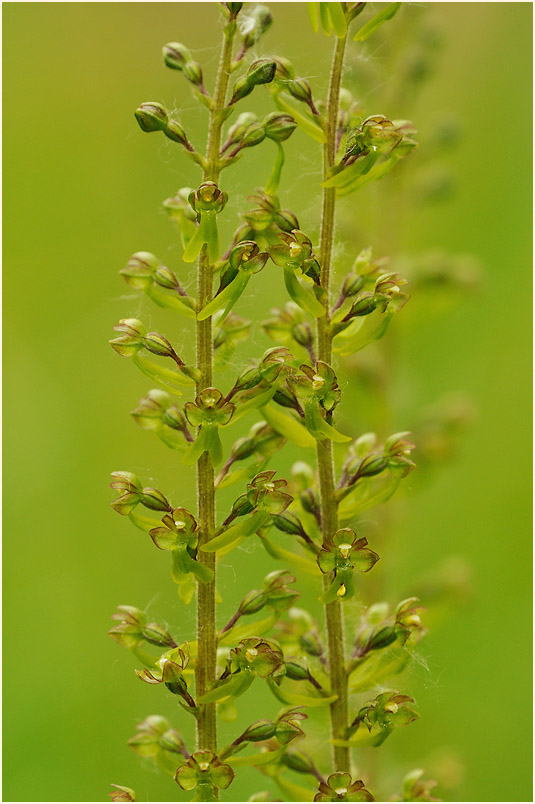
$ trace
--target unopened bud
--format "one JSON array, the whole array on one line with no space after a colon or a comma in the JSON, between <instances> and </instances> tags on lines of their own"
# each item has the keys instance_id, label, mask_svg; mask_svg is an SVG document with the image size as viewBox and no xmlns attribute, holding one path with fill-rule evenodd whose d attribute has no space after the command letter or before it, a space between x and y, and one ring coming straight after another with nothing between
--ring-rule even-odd
<instances>
[{"instance_id":1,"label":"unopened bud","mask_svg":"<svg viewBox=\"0 0 535 804\"><path fill-rule=\"evenodd\" d=\"M298 518L295 514L288 512L283 512L285 513L273 515L272 519L275 527L282 532L292 535L301 535L304 531L303 526Z\"/></svg>"},{"instance_id":2,"label":"unopened bud","mask_svg":"<svg viewBox=\"0 0 535 804\"><path fill-rule=\"evenodd\" d=\"M283 142L289 138L297 126L297 124L292 116L284 113L272 112L262 121L266 137L277 142Z\"/></svg>"},{"instance_id":3,"label":"unopened bud","mask_svg":"<svg viewBox=\"0 0 535 804\"><path fill-rule=\"evenodd\" d=\"M185 131L179 122L175 120L169 118L167 125L164 130L164 134L173 141L185 146L188 146L189 144Z\"/></svg>"},{"instance_id":4,"label":"unopened bud","mask_svg":"<svg viewBox=\"0 0 535 804\"><path fill-rule=\"evenodd\" d=\"M187 62L191 61L191 52L181 43L172 42L165 45L162 50L165 65L172 69L182 70Z\"/></svg>"},{"instance_id":5,"label":"unopened bud","mask_svg":"<svg viewBox=\"0 0 535 804\"><path fill-rule=\"evenodd\" d=\"M239 142L240 149L243 148L252 147L262 142L266 135L263 127L258 123L252 123L247 129L240 143Z\"/></svg>"},{"instance_id":6,"label":"unopened bud","mask_svg":"<svg viewBox=\"0 0 535 804\"><path fill-rule=\"evenodd\" d=\"M165 410L162 416L162 422L173 429L179 430L183 430L186 425L186 421L185 418L177 406L172 406Z\"/></svg>"},{"instance_id":7,"label":"unopened bud","mask_svg":"<svg viewBox=\"0 0 535 804\"><path fill-rule=\"evenodd\" d=\"M150 352L156 355L168 357L176 357L176 354L173 348L167 339L158 333L150 332L144 337L142 342L145 349Z\"/></svg>"},{"instance_id":8,"label":"unopened bud","mask_svg":"<svg viewBox=\"0 0 535 804\"><path fill-rule=\"evenodd\" d=\"M255 590L247 594L240 604L239 610L242 615L248 615L253 614L261 610L267 604L267 598L266 593Z\"/></svg>"},{"instance_id":9,"label":"unopened bud","mask_svg":"<svg viewBox=\"0 0 535 804\"><path fill-rule=\"evenodd\" d=\"M291 81L287 84L287 88L290 93L295 99L308 103L312 102L312 91L309 82L305 79L296 79Z\"/></svg>"},{"instance_id":10,"label":"unopened bud","mask_svg":"<svg viewBox=\"0 0 535 804\"><path fill-rule=\"evenodd\" d=\"M152 510L163 511L171 511L172 507L162 493L157 489L150 487L144 487L140 496L140 502L146 507Z\"/></svg>"},{"instance_id":11,"label":"unopened bud","mask_svg":"<svg viewBox=\"0 0 535 804\"><path fill-rule=\"evenodd\" d=\"M285 662L286 670L286 674L289 679L298 681L305 680L309 679L309 671L304 667L294 662Z\"/></svg>"},{"instance_id":12,"label":"unopened bud","mask_svg":"<svg viewBox=\"0 0 535 804\"><path fill-rule=\"evenodd\" d=\"M295 340L302 346L306 348L310 348L313 343L313 336L310 328L308 324L304 323L300 323L292 328L292 335Z\"/></svg>"},{"instance_id":13,"label":"unopened bud","mask_svg":"<svg viewBox=\"0 0 535 804\"><path fill-rule=\"evenodd\" d=\"M254 86L269 83L271 83L274 77L276 69L276 64L273 60L265 59L258 59L250 65L246 76L249 82Z\"/></svg>"},{"instance_id":14,"label":"unopened bud","mask_svg":"<svg viewBox=\"0 0 535 804\"><path fill-rule=\"evenodd\" d=\"M135 112L135 116L139 125L143 131L150 132L164 130L168 123L168 115L166 109L160 104L156 102L146 102L141 104Z\"/></svg>"},{"instance_id":15,"label":"unopened bud","mask_svg":"<svg viewBox=\"0 0 535 804\"><path fill-rule=\"evenodd\" d=\"M383 457L377 457L371 456L363 460L360 465L357 473L359 477L371 477L381 473L388 467L388 460Z\"/></svg>"},{"instance_id":16,"label":"unopened bud","mask_svg":"<svg viewBox=\"0 0 535 804\"><path fill-rule=\"evenodd\" d=\"M345 277L342 287L342 293L346 298L351 297L355 295L360 292L364 284L364 278L360 275L356 273L352 272Z\"/></svg>"},{"instance_id":17,"label":"unopened bud","mask_svg":"<svg viewBox=\"0 0 535 804\"><path fill-rule=\"evenodd\" d=\"M144 289L151 284L155 272L161 264L156 256L148 252L139 251L132 255L126 266L119 271L120 275L123 276L128 285L135 289Z\"/></svg>"},{"instance_id":18,"label":"unopened bud","mask_svg":"<svg viewBox=\"0 0 535 804\"><path fill-rule=\"evenodd\" d=\"M148 623L142 630L143 638L148 642L159 647L169 647L171 648L176 647L176 643L165 629L160 626L156 623Z\"/></svg>"},{"instance_id":19,"label":"unopened bud","mask_svg":"<svg viewBox=\"0 0 535 804\"><path fill-rule=\"evenodd\" d=\"M318 509L318 501L315 492L309 488L300 493L300 501L303 509L309 513L315 514Z\"/></svg>"},{"instance_id":20,"label":"unopened bud","mask_svg":"<svg viewBox=\"0 0 535 804\"><path fill-rule=\"evenodd\" d=\"M367 646L369 650L378 650L387 647L395 641L396 641L396 632L394 626L384 626L375 633L370 640Z\"/></svg>"},{"instance_id":21,"label":"unopened bud","mask_svg":"<svg viewBox=\"0 0 535 804\"><path fill-rule=\"evenodd\" d=\"M193 60L190 60L184 65L183 69L184 75L187 79L191 83L197 86L202 86L203 82L203 78L202 69L199 63Z\"/></svg>"},{"instance_id":22,"label":"unopened bud","mask_svg":"<svg viewBox=\"0 0 535 804\"><path fill-rule=\"evenodd\" d=\"M362 292L354 301L349 314L348 317L358 317L367 315L374 311L376 307L376 294L369 292Z\"/></svg>"},{"instance_id":23,"label":"unopened bud","mask_svg":"<svg viewBox=\"0 0 535 804\"><path fill-rule=\"evenodd\" d=\"M270 10L266 6L258 4L254 6L243 19L240 27L240 31L242 38L244 48L248 49L256 43L262 34L268 30L272 23L272 16Z\"/></svg>"},{"instance_id":24,"label":"unopened bud","mask_svg":"<svg viewBox=\"0 0 535 804\"><path fill-rule=\"evenodd\" d=\"M252 742L258 742L270 739L274 736L276 726L272 721L264 720L251 725L246 730L239 739L239 742L247 741Z\"/></svg>"},{"instance_id":25,"label":"unopened bud","mask_svg":"<svg viewBox=\"0 0 535 804\"><path fill-rule=\"evenodd\" d=\"M284 765L298 773L309 774L313 774L315 770L314 764L313 763L308 756L300 752L289 751L284 756Z\"/></svg>"}]
</instances>

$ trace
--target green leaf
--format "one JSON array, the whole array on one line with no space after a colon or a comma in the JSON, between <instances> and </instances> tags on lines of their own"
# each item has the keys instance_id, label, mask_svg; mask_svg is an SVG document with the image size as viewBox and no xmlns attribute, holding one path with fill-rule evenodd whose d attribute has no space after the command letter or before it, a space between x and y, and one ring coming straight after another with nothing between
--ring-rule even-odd
<instances>
[{"instance_id":1,"label":"green leaf","mask_svg":"<svg viewBox=\"0 0 535 804\"><path fill-rule=\"evenodd\" d=\"M256 622L247 623L242 625L236 626L230 629L218 640L218 645L234 645L244 639L255 636L262 636L270 630L274 624L277 618L277 614L273 613L268 617Z\"/></svg>"},{"instance_id":2,"label":"green leaf","mask_svg":"<svg viewBox=\"0 0 535 804\"><path fill-rule=\"evenodd\" d=\"M210 703L215 703L231 696L235 698L245 693L252 683L255 677L253 673L249 672L240 671L227 679L220 684L197 699L197 703L205 704Z\"/></svg>"},{"instance_id":3,"label":"green leaf","mask_svg":"<svg viewBox=\"0 0 535 804\"><path fill-rule=\"evenodd\" d=\"M321 575L319 568L316 563L305 557L287 550L274 543L266 537L262 535L261 542L268 553L274 558L282 561L315 576Z\"/></svg>"},{"instance_id":4,"label":"green leaf","mask_svg":"<svg viewBox=\"0 0 535 804\"><path fill-rule=\"evenodd\" d=\"M285 797L285 800L299 802L312 802L314 799L315 791L311 791L301 786L289 781L280 775L275 776L276 783Z\"/></svg>"},{"instance_id":5,"label":"green leaf","mask_svg":"<svg viewBox=\"0 0 535 804\"><path fill-rule=\"evenodd\" d=\"M274 696L281 702L287 705L296 706L305 706L315 708L323 707L329 705L337 699L338 695L333 695L322 697L287 692L277 685L273 679L268 677L267 682L270 689Z\"/></svg>"},{"instance_id":6,"label":"green leaf","mask_svg":"<svg viewBox=\"0 0 535 804\"><path fill-rule=\"evenodd\" d=\"M208 430L205 426L201 426L195 440L188 448L181 459L184 464L190 466L195 464L199 460L203 453L209 449L208 439L209 441Z\"/></svg>"},{"instance_id":7,"label":"green leaf","mask_svg":"<svg viewBox=\"0 0 535 804\"><path fill-rule=\"evenodd\" d=\"M257 529L261 527L269 518L269 514L265 511L257 511L244 517L239 521L227 528L220 534L211 539L200 547L201 551L212 552L238 541L253 535Z\"/></svg>"},{"instance_id":8,"label":"green leaf","mask_svg":"<svg viewBox=\"0 0 535 804\"><path fill-rule=\"evenodd\" d=\"M347 21L343 10L342 3L338 2L330 2L327 4L332 29L338 38L343 38L347 33Z\"/></svg>"},{"instance_id":9,"label":"green leaf","mask_svg":"<svg viewBox=\"0 0 535 804\"><path fill-rule=\"evenodd\" d=\"M401 2L396 2L391 4L376 15L357 31L353 38L354 41L364 41L380 27L385 22L395 16L401 6Z\"/></svg>"},{"instance_id":10,"label":"green leaf","mask_svg":"<svg viewBox=\"0 0 535 804\"><path fill-rule=\"evenodd\" d=\"M131 358L135 365L147 376L174 394L178 396L182 395L181 387L193 387L195 384L193 380L180 373L159 365L145 358L138 353Z\"/></svg>"},{"instance_id":11,"label":"green leaf","mask_svg":"<svg viewBox=\"0 0 535 804\"><path fill-rule=\"evenodd\" d=\"M291 114L298 126L313 139L321 143L326 142L325 134L322 128L315 122L294 108L292 104L287 101L285 94L281 92L273 93L274 103L280 110Z\"/></svg>"},{"instance_id":12,"label":"green leaf","mask_svg":"<svg viewBox=\"0 0 535 804\"><path fill-rule=\"evenodd\" d=\"M205 320L213 315L220 310L226 307L225 312L218 321L218 326L220 326L230 311L244 291L249 281L251 275L243 272L239 272L236 277L197 314L197 319L201 321Z\"/></svg>"},{"instance_id":13,"label":"green leaf","mask_svg":"<svg viewBox=\"0 0 535 804\"><path fill-rule=\"evenodd\" d=\"M320 185L325 188L335 188L339 190L346 187L354 182L360 177L367 174L378 160L379 154L371 150L369 154L358 159L350 165L336 172Z\"/></svg>"},{"instance_id":14,"label":"green leaf","mask_svg":"<svg viewBox=\"0 0 535 804\"><path fill-rule=\"evenodd\" d=\"M255 766L259 767L267 765L277 761L284 753L286 749L284 746L279 749L274 751L259 752L248 756L233 756L225 759L225 762L234 767Z\"/></svg>"},{"instance_id":15,"label":"green leaf","mask_svg":"<svg viewBox=\"0 0 535 804\"><path fill-rule=\"evenodd\" d=\"M318 300L312 291L302 285L298 279L293 268L289 267L284 267L284 279L286 288L290 296L297 305L302 309L317 318L324 316L326 312L325 308Z\"/></svg>"},{"instance_id":16,"label":"green leaf","mask_svg":"<svg viewBox=\"0 0 535 804\"><path fill-rule=\"evenodd\" d=\"M323 440L328 439L338 443L342 443L350 441L351 437L339 432L323 418L319 410L317 402L312 398L308 398L305 403L305 423L308 430L317 440Z\"/></svg>"},{"instance_id":17,"label":"green leaf","mask_svg":"<svg viewBox=\"0 0 535 804\"><path fill-rule=\"evenodd\" d=\"M316 441L312 435L307 430L296 418L289 414L284 412L272 402L261 408L261 413L269 425L281 435L301 447L315 447Z\"/></svg>"},{"instance_id":18,"label":"green leaf","mask_svg":"<svg viewBox=\"0 0 535 804\"><path fill-rule=\"evenodd\" d=\"M157 285L153 284L146 289L146 295L160 307L174 310L179 313L189 318L195 319L195 311L185 300L186 297L176 294L172 295L166 292Z\"/></svg>"},{"instance_id":19,"label":"green leaf","mask_svg":"<svg viewBox=\"0 0 535 804\"><path fill-rule=\"evenodd\" d=\"M401 480L399 476L392 475L385 484L383 479L375 483L373 477L355 486L349 494L339 503L338 510L338 515L340 520L348 520L356 514L360 513L388 500L394 494Z\"/></svg>"}]
</instances>

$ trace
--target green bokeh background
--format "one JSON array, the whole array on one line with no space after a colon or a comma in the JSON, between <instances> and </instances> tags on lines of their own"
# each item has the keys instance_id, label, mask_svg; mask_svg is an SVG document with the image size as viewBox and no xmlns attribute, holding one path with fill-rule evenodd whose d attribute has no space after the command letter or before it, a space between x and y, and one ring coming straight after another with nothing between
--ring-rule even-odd
<instances>
[{"instance_id":1,"label":"green bokeh background","mask_svg":"<svg viewBox=\"0 0 535 804\"><path fill-rule=\"evenodd\" d=\"M135 680L133 660L105 635L116 603L145 606L183 639L190 636L195 616L177 600L164 556L109 509L108 475L113 469L129 469L160 486L177 504L194 505L194 484L173 453L134 425L127 413L149 386L105 344L115 321L131 314L174 337L185 354L192 354L192 341L183 324L141 302L116 274L133 250L155 251L188 282L192 268L181 264L175 235L159 205L180 186L197 184L199 174L171 143L141 134L131 114L141 100L156 99L178 108L191 136L200 143L205 119L179 75L162 67L158 51L164 42L179 39L192 48L211 82L217 61L219 14L213 3L5 3L4 7L4 423L4 801L104 801L111 781L136 788L140 800L176 801L179 788L144 765L125 745L136 721L155 711L182 722L168 696ZM422 720L395 734L378 754L362 752L356 759L361 774L376 767L381 795L393 793L405 771L422 765L443 782L439 792L446 800L519 801L531 799L531 550L530 469L531 3L437 3L425 11L444 41L437 67L413 112L422 142L432 120L445 111L461 121L462 141L444 162L457 184L451 202L413 209L396 236L398 248L412 253L435 248L478 255L486 269L481 289L437 317L421 317L411 326L411 302L393 336L392 425L401 430L440 395L456 389L471 395L476 412L456 460L433 474L432 482L410 481L403 503L393 506L378 577L393 599L452 553L471 565L473 592L467 604L456 608L427 637L420 664L409 673L405 688L417 697ZM275 22L258 52L287 54L320 96L327 82L330 42L310 30L304 3L273 3ZM283 203L299 212L302 226L317 235L319 148L298 131L289 143ZM240 550L221 570L221 622L245 591L274 566L258 546L253 558ZM269 144L250 151L224 182L232 197L225 216L228 235L247 194L266 179ZM354 211L359 247L387 242L396 214L382 193L355 202ZM262 313L282 297L280 277L269 269L242 309ZM226 797L240 799L269 785L251 769ZM383 85L353 87L370 112L404 113L376 107ZM257 718L278 708L256 686L241 707L266 706ZM236 366L268 345L259 331L236 358ZM361 433L373 424L354 392L354 430ZM422 11L406 3L388 30L394 38L399 27ZM380 67L385 55L381 40L366 52L370 65ZM251 106L269 112L268 94L258 93ZM287 450L276 467L287 473L292 459ZM378 242L361 230L363 217L377 233ZM363 73L358 66L347 74L349 83ZM315 600L305 583L305 602ZM344 244L337 253L343 271Z\"/></svg>"}]
</instances>

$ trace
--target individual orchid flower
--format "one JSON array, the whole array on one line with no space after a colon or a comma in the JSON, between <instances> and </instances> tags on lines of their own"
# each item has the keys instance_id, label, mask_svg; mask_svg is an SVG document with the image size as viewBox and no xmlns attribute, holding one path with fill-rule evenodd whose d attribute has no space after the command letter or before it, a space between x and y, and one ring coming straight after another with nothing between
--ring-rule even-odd
<instances>
[{"instance_id":1,"label":"individual orchid flower","mask_svg":"<svg viewBox=\"0 0 535 804\"><path fill-rule=\"evenodd\" d=\"M378 555L367 547L367 541L365 537L357 538L356 532L349 528L344 528L337 531L332 538L332 542L327 544L324 542L317 556L317 562L320 569L324 574L334 573L333 581L322 599L325 604L337 600L347 600L354 596L355 591L353 573L358 572L369 572L379 559Z\"/></svg>"},{"instance_id":2,"label":"individual orchid flower","mask_svg":"<svg viewBox=\"0 0 535 804\"><path fill-rule=\"evenodd\" d=\"M178 506L162 518L162 526L152 529L148 532L154 543L159 549L171 552L172 564L172 576L176 583L182 583L188 574L192 573L201 583L206 583L212 580L214 572L193 557L197 546L198 538L198 526L196 520L187 509Z\"/></svg>"},{"instance_id":3,"label":"individual orchid flower","mask_svg":"<svg viewBox=\"0 0 535 804\"><path fill-rule=\"evenodd\" d=\"M204 452L208 452L213 466L217 465L222 460L222 447L219 432L219 427L228 424L233 415L235 408L234 404L226 400L218 389L210 387L205 389L196 397L195 402L187 402L184 407L186 418L191 425L199 428L196 438L183 457L183 461L188 465L195 464Z\"/></svg>"}]
</instances>

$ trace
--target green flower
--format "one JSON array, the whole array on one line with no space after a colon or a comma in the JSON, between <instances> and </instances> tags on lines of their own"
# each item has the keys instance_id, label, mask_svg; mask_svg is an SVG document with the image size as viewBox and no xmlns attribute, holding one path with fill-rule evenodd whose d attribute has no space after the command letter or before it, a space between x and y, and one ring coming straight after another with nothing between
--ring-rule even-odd
<instances>
[{"instance_id":1,"label":"green flower","mask_svg":"<svg viewBox=\"0 0 535 804\"><path fill-rule=\"evenodd\" d=\"M147 623L145 613L132 606L118 606L118 612L111 616L113 620L119 621L119 624L111 628L108 633L117 643L130 649L136 648L144 641L160 647L177 647L176 643L163 627L153 622Z\"/></svg>"},{"instance_id":2,"label":"green flower","mask_svg":"<svg viewBox=\"0 0 535 804\"><path fill-rule=\"evenodd\" d=\"M196 520L186 508L178 507L162 518L162 527L153 528L148 532L152 540L159 549L171 552L172 564L172 575L175 582L179 584L184 582L189 573L193 573L199 581L206 583L212 580L213 572L195 559L196 549L198 538L198 526Z\"/></svg>"},{"instance_id":3,"label":"green flower","mask_svg":"<svg viewBox=\"0 0 535 804\"><path fill-rule=\"evenodd\" d=\"M353 529L345 528L337 531L334 535L330 543L324 542L317 556L317 562L320 569L324 574L334 571L334 579L329 589L323 597L323 602L331 602L337 599L345 600L353 597L355 590L353 576L354 572L369 572L379 559L378 555L367 547L367 541L365 537L359 539Z\"/></svg>"},{"instance_id":4,"label":"green flower","mask_svg":"<svg viewBox=\"0 0 535 804\"><path fill-rule=\"evenodd\" d=\"M418 719L419 715L411 706L415 701L409 696L403 695L397 692L386 692L381 694L361 708L350 726L349 733L357 735L359 731L367 729L368 734L360 735L352 741L372 745L376 747L382 744L395 727L404 726Z\"/></svg>"},{"instance_id":5,"label":"green flower","mask_svg":"<svg viewBox=\"0 0 535 804\"><path fill-rule=\"evenodd\" d=\"M220 426L228 424L233 415L235 408L234 404L226 400L218 389L212 387L204 389L196 398L194 402L187 402L183 407L188 421L191 425L199 428L196 440L191 445L183 457L183 461L188 465L195 464L204 452L208 451L213 467L221 461L222 455L222 446L218 430Z\"/></svg>"},{"instance_id":6,"label":"green flower","mask_svg":"<svg viewBox=\"0 0 535 804\"><path fill-rule=\"evenodd\" d=\"M194 800L201 801L211 801L216 800L216 789L225 789L230 785L234 777L234 772L229 765L221 763L218 757L209 751L202 750L194 753L185 764L178 768L175 775L175 780L182 789L188 791L198 789Z\"/></svg>"},{"instance_id":7,"label":"green flower","mask_svg":"<svg viewBox=\"0 0 535 804\"><path fill-rule=\"evenodd\" d=\"M314 798L314 801L321 802L332 802L343 801L347 802L376 801L371 794L364 786L363 782L359 780L353 782L349 773L338 772L329 776L326 782L320 782L319 788Z\"/></svg>"}]
</instances>

